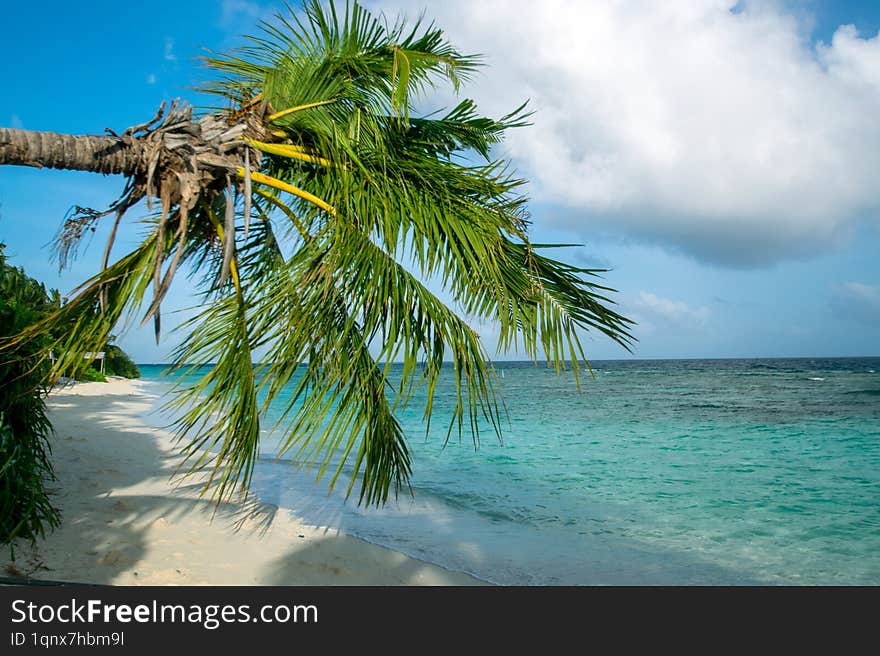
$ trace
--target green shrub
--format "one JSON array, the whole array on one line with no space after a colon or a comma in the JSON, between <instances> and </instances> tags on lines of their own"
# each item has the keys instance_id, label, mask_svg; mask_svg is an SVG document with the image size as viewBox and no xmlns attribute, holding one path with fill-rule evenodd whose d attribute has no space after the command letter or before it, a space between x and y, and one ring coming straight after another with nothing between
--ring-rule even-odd
<instances>
[{"instance_id":1,"label":"green shrub","mask_svg":"<svg viewBox=\"0 0 880 656\"><path fill-rule=\"evenodd\" d=\"M130 379L135 378L140 378L141 373L137 366L125 352L119 347L115 345L109 344L105 347L105 375L121 376Z\"/></svg>"},{"instance_id":2,"label":"green shrub","mask_svg":"<svg viewBox=\"0 0 880 656\"><path fill-rule=\"evenodd\" d=\"M92 366L89 366L82 369L76 374L75 379L79 381L90 382L107 382L106 377L99 370Z\"/></svg>"},{"instance_id":3,"label":"green shrub","mask_svg":"<svg viewBox=\"0 0 880 656\"><path fill-rule=\"evenodd\" d=\"M59 523L58 511L50 504L44 486L45 481L55 477L48 457L50 450L48 439L51 429L45 409L47 362L44 356L50 345L50 335L39 333L26 340L7 343L0 359L0 476L0 543L8 543L17 537L34 539ZM0 244L0 341L19 334L23 329L34 324L59 306L57 291L50 297L44 286L26 275L23 270L6 264L4 244Z\"/></svg>"},{"instance_id":4,"label":"green shrub","mask_svg":"<svg viewBox=\"0 0 880 656\"><path fill-rule=\"evenodd\" d=\"M52 506L44 489L45 480L55 478L48 457L50 447L44 436L36 439L22 439L6 421L5 417L0 417L0 542L10 542L17 537L32 539L44 535L46 529L57 526L60 518L56 509ZM44 431L48 433L50 424L43 413L41 419L44 423ZM10 553L14 559L14 550Z\"/></svg>"}]
</instances>

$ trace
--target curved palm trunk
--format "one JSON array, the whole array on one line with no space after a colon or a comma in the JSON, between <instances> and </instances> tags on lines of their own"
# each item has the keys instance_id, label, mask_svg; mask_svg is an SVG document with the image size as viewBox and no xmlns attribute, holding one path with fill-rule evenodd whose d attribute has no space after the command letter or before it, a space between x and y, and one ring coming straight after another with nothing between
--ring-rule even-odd
<instances>
[{"instance_id":1,"label":"curved palm trunk","mask_svg":"<svg viewBox=\"0 0 880 656\"><path fill-rule=\"evenodd\" d=\"M155 317L157 340L159 331L159 304L167 291L183 253L190 213L201 203L209 205L220 195L226 195L226 234L231 236L224 240L224 265L221 280L225 279L234 250L234 187L240 186L236 178L243 175L245 188L249 187L252 161L259 167L260 153L247 143L246 138L265 138L264 107L248 106L248 110L234 115L216 114L193 118L191 107L174 100L166 115L164 102L151 121L127 129L121 135L108 131L108 135L75 135L7 128L0 128L0 164L84 171L105 174L123 174L128 180L121 196L105 212L77 206L74 214L66 218L58 242L59 261L63 267L82 236L101 217L115 212L116 220L105 248L102 269L106 268L119 221L127 209L146 199L149 207L153 198L161 200L161 214L157 220L153 286L155 298L147 314ZM166 237L165 224L173 214L177 229L172 244ZM174 255L166 271L162 273L165 254L173 250ZM245 197L245 215L249 214L249 197Z\"/></svg>"},{"instance_id":2,"label":"curved palm trunk","mask_svg":"<svg viewBox=\"0 0 880 656\"><path fill-rule=\"evenodd\" d=\"M67 219L61 237L61 261L63 265L70 244L75 244L86 227L102 216L115 212L119 216L142 200L161 199L162 212L158 231L163 250L165 246L162 238L164 223L170 213L179 212L182 216L181 232L185 231L186 216L200 201L208 201L220 194L228 194L231 208L233 181L244 171L245 182L250 183L250 163L254 161L259 169L260 153L247 144L246 137L265 138L265 127L262 117L263 108L251 107L235 115L215 114L194 118L188 105L174 101L166 114L164 102L152 120L129 128L119 135L108 130L108 135L73 135L0 127L0 164L84 171L105 174L122 174L129 180L120 198L107 210L102 212L78 207L75 216ZM157 270L161 264L162 252L157 256Z\"/></svg>"},{"instance_id":3,"label":"curved palm trunk","mask_svg":"<svg viewBox=\"0 0 880 656\"><path fill-rule=\"evenodd\" d=\"M221 192L226 190L228 178L246 164L245 151L250 149L242 137L265 138L265 129L261 118L255 110L231 117L217 114L194 118L190 106L174 101L166 114L164 102L152 121L128 128L120 136L108 130L108 135L75 135L7 128L0 128L0 165L14 165L85 171L106 174L121 174L130 178L131 188L121 205L129 207L142 198L159 197L173 207L182 203L191 208L200 194ZM259 152L254 149L252 161L259 162Z\"/></svg>"},{"instance_id":4,"label":"curved palm trunk","mask_svg":"<svg viewBox=\"0 0 880 656\"><path fill-rule=\"evenodd\" d=\"M142 144L131 139L128 144L120 137L93 135L74 135L9 128L0 128L0 165L12 165L85 171L107 174L133 175L144 158Z\"/></svg>"}]
</instances>

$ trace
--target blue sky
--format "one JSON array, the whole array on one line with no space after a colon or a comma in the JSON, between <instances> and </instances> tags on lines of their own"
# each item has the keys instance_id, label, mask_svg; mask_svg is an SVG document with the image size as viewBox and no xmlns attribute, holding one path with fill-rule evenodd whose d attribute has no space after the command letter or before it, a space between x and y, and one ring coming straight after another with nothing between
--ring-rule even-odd
<instances>
[{"instance_id":1,"label":"blue sky","mask_svg":"<svg viewBox=\"0 0 880 656\"><path fill-rule=\"evenodd\" d=\"M390 0L367 4L392 16L403 10L412 17L424 8L463 50L484 53L487 66L462 93L475 98L486 112L500 116L528 98L535 112L534 125L511 134L502 151L530 181L533 240L583 243L565 256L573 261L610 268L605 281L615 289L623 312L639 320L634 357L770 357L880 355L880 219L880 38L880 2L690 0L678 3L551 0L542 3ZM106 126L119 131L151 117L161 100L180 96L198 104L206 101L191 90L204 74L196 58L206 49L223 50L241 43L239 34L252 33L257 20L281 9L281 4L241 0L177 2L158 0L150 5L148 22L139 21L137 5L113 2L15 4L5 9L6 24L15 26L0 45L0 54L8 64L0 104L0 125L76 133L101 133ZM96 271L106 227L72 267L59 275L48 246L71 205L106 207L121 192L122 179L87 174L4 167L0 170L0 235L11 261L64 294ZM148 329L132 328L119 341L139 362L162 362L177 337L170 333L157 348ZM631 357L607 340L587 338L588 353L593 359ZM180 284L168 301L169 310L194 304L190 288ZM117 250L138 236L136 221L128 221ZM452 99L438 96L425 103L444 106ZM479 328L492 347L492 327Z\"/></svg>"}]
</instances>

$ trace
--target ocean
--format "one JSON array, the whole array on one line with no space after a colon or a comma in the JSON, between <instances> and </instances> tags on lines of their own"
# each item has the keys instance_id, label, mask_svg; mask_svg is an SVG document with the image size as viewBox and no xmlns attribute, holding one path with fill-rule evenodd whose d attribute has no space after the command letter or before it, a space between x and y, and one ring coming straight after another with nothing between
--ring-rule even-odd
<instances>
[{"instance_id":1,"label":"ocean","mask_svg":"<svg viewBox=\"0 0 880 656\"><path fill-rule=\"evenodd\" d=\"M328 495L325 483L315 484L313 475L273 456L271 435L255 473L255 492L264 502L288 509L296 516L494 583L518 585L753 585L880 585L880 358L594 361L579 393L571 376L525 362L497 362L507 412L500 444L488 430L476 449L468 434L445 441L453 384L439 385L431 431L426 437L419 398L399 414L413 452L413 491L380 509L359 507L340 492ZM167 385L160 366L144 365L144 380ZM277 418L277 408L271 408L266 425Z\"/></svg>"}]
</instances>

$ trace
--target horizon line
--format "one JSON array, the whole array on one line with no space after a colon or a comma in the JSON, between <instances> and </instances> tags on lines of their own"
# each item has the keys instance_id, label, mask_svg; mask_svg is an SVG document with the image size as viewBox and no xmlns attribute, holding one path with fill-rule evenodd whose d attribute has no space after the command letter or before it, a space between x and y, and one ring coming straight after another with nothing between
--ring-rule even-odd
<instances>
[{"instance_id":1,"label":"horizon line","mask_svg":"<svg viewBox=\"0 0 880 656\"><path fill-rule=\"evenodd\" d=\"M834 360L857 359L880 359L880 355L847 355L841 356L819 355L812 355L808 356L726 356L704 357L645 357L623 358L608 358L586 359L586 363L605 362L638 362L661 361L723 361L746 360ZM491 360L492 364L510 363L514 364L523 363L538 365L546 364L553 367L552 363L527 359L515 359L513 360ZM136 366L169 366L173 364L169 362L136 362ZM203 364L185 363L181 367L204 366L212 366L216 364L212 362ZM267 364L264 362L252 362L252 365ZM444 360L444 364L454 362ZM391 364L403 364L400 362L394 362Z\"/></svg>"}]
</instances>

